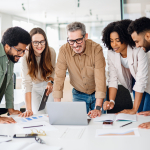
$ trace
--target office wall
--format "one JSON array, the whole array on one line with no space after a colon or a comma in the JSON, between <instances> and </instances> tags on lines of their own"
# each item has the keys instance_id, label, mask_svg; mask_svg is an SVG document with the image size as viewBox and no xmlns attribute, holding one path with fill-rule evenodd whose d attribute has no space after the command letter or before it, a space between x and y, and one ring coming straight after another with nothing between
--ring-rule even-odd
<instances>
[{"instance_id":1,"label":"office wall","mask_svg":"<svg viewBox=\"0 0 150 150\"><path fill-rule=\"evenodd\" d=\"M14 20L27 21L28 23L28 19L26 18L16 16L4 13L1 13L0 11L1 25L1 37L5 31L9 28L13 26L12 21ZM45 30L45 24L43 23L32 20L29 20L29 22L31 22L39 26L40 27Z\"/></svg>"}]
</instances>

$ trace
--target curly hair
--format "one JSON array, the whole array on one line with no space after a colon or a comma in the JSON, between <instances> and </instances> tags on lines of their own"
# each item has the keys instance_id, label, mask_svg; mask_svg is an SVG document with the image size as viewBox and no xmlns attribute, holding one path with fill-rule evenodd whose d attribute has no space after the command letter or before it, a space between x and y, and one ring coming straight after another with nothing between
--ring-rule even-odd
<instances>
[{"instance_id":1,"label":"curly hair","mask_svg":"<svg viewBox=\"0 0 150 150\"><path fill-rule=\"evenodd\" d=\"M136 46L135 45L135 44L130 35L128 34L127 29L129 25L132 21L128 19L123 20L114 22L113 22L109 24L103 29L102 34L102 40L104 44L108 49L109 50L113 50L110 43L110 34L113 32L117 32L119 36L120 42L123 44L124 43L132 47Z\"/></svg>"},{"instance_id":2,"label":"curly hair","mask_svg":"<svg viewBox=\"0 0 150 150\"><path fill-rule=\"evenodd\" d=\"M25 30L19 27L12 27L10 28L9 28L5 31L3 36L2 37L1 43L2 43L4 47L7 43L10 47L13 46L17 46L19 42L20 43L28 45L31 41L30 34Z\"/></svg>"},{"instance_id":3,"label":"curly hair","mask_svg":"<svg viewBox=\"0 0 150 150\"><path fill-rule=\"evenodd\" d=\"M137 34L150 30L150 18L144 17L140 17L142 18L137 19L134 21L132 21L128 28L128 33L131 34L135 31L137 32Z\"/></svg>"}]
</instances>

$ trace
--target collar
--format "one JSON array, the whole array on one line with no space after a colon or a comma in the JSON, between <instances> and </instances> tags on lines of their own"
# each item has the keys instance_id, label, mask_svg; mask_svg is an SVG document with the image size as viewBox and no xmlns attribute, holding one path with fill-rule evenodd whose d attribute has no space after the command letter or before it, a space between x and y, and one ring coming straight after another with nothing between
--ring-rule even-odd
<instances>
[{"instance_id":1,"label":"collar","mask_svg":"<svg viewBox=\"0 0 150 150\"><path fill-rule=\"evenodd\" d=\"M90 47L90 45L89 45L89 40L86 40L86 42L85 43L86 45L85 45L85 49L84 52L81 55L86 55L89 56L90 54L89 54L90 50L92 47ZM79 55L78 53L75 53L71 47L70 48L72 50L72 56ZM71 46L69 45L69 46Z\"/></svg>"},{"instance_id":2,"label":"collar","mask_svg":"<svg viewBox=\"0 0 150 150\"><path fill-rule=\"evenodd\" d=\"M7 55L6 54L3 46L1 42L0 44L0 57Z\"/></svg>"}]
</instances>

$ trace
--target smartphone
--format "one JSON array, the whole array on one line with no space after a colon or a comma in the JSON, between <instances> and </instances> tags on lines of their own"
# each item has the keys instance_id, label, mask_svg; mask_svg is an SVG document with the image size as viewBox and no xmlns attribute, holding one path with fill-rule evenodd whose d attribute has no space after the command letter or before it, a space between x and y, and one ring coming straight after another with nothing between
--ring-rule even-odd
<instances>
[{"instance_id":1,"label":"smartphone","mask_svg":"<svg viewBox=\"0 0 150 150\"><path fill-rule=\"evenodd\" d=\"M34 138L39 135L37 134L16 134L12 137L15 138Z\"/></svg>"},{"instance_id":2,"label":"smartphone","mask_svg":"<svg viewBox=\"0 0 150 150\"><path fill-rule=\"evenodd\" d=\"M40 103L38 111L45 109L46 103L49 96L50 95L46 96L46 93L48 89L45 89L44 94L43 92L43 96Z\"/></svg>"},{"instance_id":3,"label":"smartphone","mask_svg":"<svg viewBox=\"0 0 150 150\"><path fill-rule=\"evenodd\" d=\"M107 121L109 122L105 121L104 120L103 125L113 125L113 121Z\"/></svg>"},{"instance_id":4,"label":"smartphone","mask_svg":"<svg viewBox=\"0 0 150 150\"><path fill-rule=\"evenodd\" d=\"M103 123L103 128L111 128L113 124L113 121L109 120L105 121Z\"/></svg>"}]
</instances>

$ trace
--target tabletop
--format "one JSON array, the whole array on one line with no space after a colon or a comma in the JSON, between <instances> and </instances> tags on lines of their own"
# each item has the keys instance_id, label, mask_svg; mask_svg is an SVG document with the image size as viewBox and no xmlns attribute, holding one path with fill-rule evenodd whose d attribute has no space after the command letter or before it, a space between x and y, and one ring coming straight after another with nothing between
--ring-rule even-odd
<instances>
[{"instance_id":1,"label":"tabletop","mask_svg":"<svg viewBox=\"0 0 150 150\"><path fill-rule=\"evenodd\" d=\"M98 129L103 129L102 122L94 122L93 119L92 119L88 126L67 126L55 125L55 127L59 130L55 131L51 131L47 132L47 136L40 137L46 142L47 145L54 146L60 146L65 150L101 150L99 149L106 150L140 150L144 149L145 150L149 150L150 148L149 144L150 134L150 129L138 129L139 131L140 136L138 137L124 137L126 136L118 137L100 137L96 138L95 136L97 128ZM65 139L61 138L62 133L69 127L84 127L85 129L81 137L82 138L76 139ZM16 124L12 124L8 125L0 124L0 135L5 134L11 135L16 134L21 134ZM150 116L137 116L137 122L134 122L131 124L123 127L123 129L137 128L138 125L144 122L146 122L150 121ZM112 129L119 129L121 125L122 125L128 122L114 122ZM26 141L30 141L35 139L13 139L12 143L13 142Z\"/></svg>"}]
</instances>

